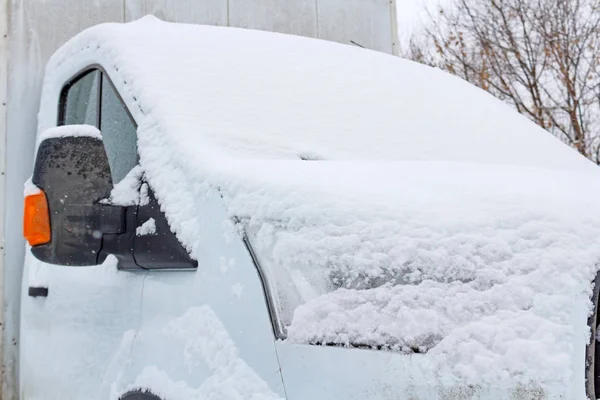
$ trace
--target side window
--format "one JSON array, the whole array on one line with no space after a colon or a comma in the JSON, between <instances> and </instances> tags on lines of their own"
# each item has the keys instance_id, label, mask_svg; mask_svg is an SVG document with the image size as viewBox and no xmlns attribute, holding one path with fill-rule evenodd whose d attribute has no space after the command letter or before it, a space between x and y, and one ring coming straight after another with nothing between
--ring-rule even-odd
<instances>
[{"instance_id":1,"label":"side window","mask_svg":"<svg viewBox=\"0 0 600 400\"><path fill-rule=\"evenodd\" d=\"M63 88L60 108L59 125L67 125L84 124L96 126L102 133L104 146L109 160L113 183L115 184L121 181L133 167L138 165L136 125L107 75L99 70L92 70L75 79Z\"/></svg>"},{"instance_id":2,"label":"side window","mask_svg":"<svg viewBox=\"0 0 600 400\"><path fill-rule=\"evenodd\" d=\"M107 153L114 183L121 181L127 174L130 170L138 164L136 126L109 79L103 73L101 89L100 128L103 138L104 145Z\"/></svg>"},{"instance_id":3,"label":"side window","mask_svg":"<svg viewBox=\"0 0 600 400\"><path fill-rule=\"evenodd\" d=\"M62 111L61 124L67 125L84 124L99 127L98 114L99 110L99 106L98 102L100 73L98 70L93 70L67 85L63 91L63 96L62 101L64 105Z\"/></svg>"}]
</instances>

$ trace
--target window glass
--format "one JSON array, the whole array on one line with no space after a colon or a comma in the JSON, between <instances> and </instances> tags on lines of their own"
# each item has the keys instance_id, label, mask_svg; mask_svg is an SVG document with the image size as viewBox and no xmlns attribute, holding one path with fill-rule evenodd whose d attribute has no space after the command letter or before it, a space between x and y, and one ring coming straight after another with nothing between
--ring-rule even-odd
<instances>
[{"instance_id":1,"label":"window glass","mask_svg":"<svg viewBox=\"0 0 600 400\"><path fill-rule=\"evenodd\" d=\"M88 73L76 81L67 89L66 102L64 110L64 125L86 124L98 127L98 82L100 74L97 69Z\"/></svg>"},{"instance_id":2,"label":"window glass","mask_svg":"<svg viewBox=\"0 0 600 400\"><path fill-rule=\"evenodd\" d=\"M125 106L121 101L111 82L103 75L101 103L100 128L103 138L104 145L107 153L114 183L121 181L133 167L138 164L137 145L136 127L129 114Z\"/></svg>"}]
</instances>

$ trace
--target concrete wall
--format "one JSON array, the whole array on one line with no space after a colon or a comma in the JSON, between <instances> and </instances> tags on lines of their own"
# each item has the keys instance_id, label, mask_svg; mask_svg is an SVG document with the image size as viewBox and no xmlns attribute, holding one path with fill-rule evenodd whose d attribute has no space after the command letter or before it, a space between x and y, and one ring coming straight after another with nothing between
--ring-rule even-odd
<instances>
[{"instance_id":1,"label":"concrete wall","mask_svg":"<svg viewBox=\"0 0 600 400\"><path fill-rule=\"evenodd\" d=\"M150 13L169 21L252 28L317 37L349 44L352 40L364 47L395 54L397 43L395 0L93 0L0 0L0 104L4 103L4 98L7 92L7 111L0 105L0 172L6 164L6 175L0 175L0 198L7 210L5 221L0 213L0 246L0 268L3 278L4 320L3 385L2 392L4 400L17 399L19 320L20 295L24 249L22 234L22 221L23 183L31 175L41 83L45 63L53 52L68 39L86 27L105 21L128 21ZM3 34L8 16L8 41L9 61L7 72L6 41ZM4 258L1 249L3 231L5 239Z\"/></svg>"}]
</instances>

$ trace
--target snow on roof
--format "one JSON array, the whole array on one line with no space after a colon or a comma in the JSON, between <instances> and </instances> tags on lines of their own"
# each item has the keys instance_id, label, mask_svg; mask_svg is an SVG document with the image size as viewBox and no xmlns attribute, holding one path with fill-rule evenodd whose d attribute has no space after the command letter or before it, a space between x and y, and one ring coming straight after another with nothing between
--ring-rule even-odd
<instances>
[{"instance_id":1,"label":"snow on roof","mask_svg":"<svg viewBox=\"0 0 600 400\"><path fill-rule=\"evenodd\" d=\"M296 36L240 29L168 23L148 17L129 24L105 24L87 30L63 47L50 61L49 70L66 61L72 63L72 54L87 46L100 46L126 81L128 89L142 108L156 117L172 137L183 143L197 155L199 150L209 148L204 155L211 154L213 148L235 157L296 159L300 157L345 160L398 160L451 161L573 168L585 163L577 154L540 128L485 92L447 73L382 53L339 44Z\"/></svg>"},{"instance_id":2,"label":"snow on roof","mask_svg":"<svg viewBox=\"0 0 600 400\"><path fill-rule=\"evenodd\" d=\"M179 239L195 256L204 247L197 228L204 222L195 205L211 187L222 193L229 215L242 218L282 303L279 316L287 324L290 342L380 345L397 351L424 350L453 374L475 384L512 376L522 382L566 382L573 379L577 353L590 336L584 323L573 324L573 315L587 315L591 303L580 299L588 297L600 254L599 176L595 166L492 96L446 73L394 57L362 49L305 38L247 30L164 23L148 17L134 23L99 25L77 36L56 53L50 61L44 89L45 100L51 101L65 79L90 63L103 65L139 123L138 145L142 167ZM297 293L286 293L277 282L285 278L297 285ZM40 131L54 123L54 116L40 115Z\"/></svg>"}]
</instances>

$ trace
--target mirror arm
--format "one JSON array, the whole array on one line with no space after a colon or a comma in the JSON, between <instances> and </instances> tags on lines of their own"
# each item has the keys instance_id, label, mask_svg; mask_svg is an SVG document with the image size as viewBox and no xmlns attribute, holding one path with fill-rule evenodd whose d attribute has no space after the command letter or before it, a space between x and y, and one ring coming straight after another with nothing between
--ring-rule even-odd
<instances>
[{"instance_id":1,"label":"mirror arm","mask_svg":"<svg viewBox=\"0 0 600 400\"><path fill-rule=\"evenodd\" d=\"M126 232L126 213L127 207L110 205L99 205L100 229L103 235L112 234L121 234Z\"/></svg>"},{"instance_id":2,"label":"mirror arm","mask_svg":"<svg viewBox=\"0 0 600 400\"><path fill-rule=\"evenodd\" d=\"M119 265L119 269L137 269L141 268L136 264L133 254L133 243L136 227L136 216L138 205L125 207L115 206L104 206L102 222L103 229L102 242L102 246L99 255L98 262L102 264L108 255L113 255L118 259Z\"/></svg>"}]
</instances>

